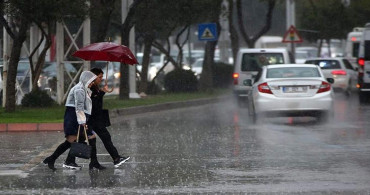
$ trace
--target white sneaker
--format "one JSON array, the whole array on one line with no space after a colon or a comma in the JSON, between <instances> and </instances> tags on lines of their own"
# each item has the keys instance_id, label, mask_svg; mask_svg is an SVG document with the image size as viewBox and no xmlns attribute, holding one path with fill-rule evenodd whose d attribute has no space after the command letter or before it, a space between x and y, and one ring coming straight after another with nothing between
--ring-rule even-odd
<instances>
[{"instance_id":1,"label":"white sneaker","mask_svg":"<svg viewBox=\"0 0 370 195\"><path fill-rule=\"evenodd\" d=\"M63 168L64 168L75 170L79 170L83 168L75 163L63 163Z\"/></svg>"},{"instance_id":2,"label":"white sneaker","mask_svg":"<svg viewBox=\"0 0 370 195\"><path fill-rule=\"evenodd\" d=\"M130 159L130 156L126 156L128 157L121 157L116 161L114 161L114 167L117 168L127 161L128 160Z\"/></svg>"}]
</instances>

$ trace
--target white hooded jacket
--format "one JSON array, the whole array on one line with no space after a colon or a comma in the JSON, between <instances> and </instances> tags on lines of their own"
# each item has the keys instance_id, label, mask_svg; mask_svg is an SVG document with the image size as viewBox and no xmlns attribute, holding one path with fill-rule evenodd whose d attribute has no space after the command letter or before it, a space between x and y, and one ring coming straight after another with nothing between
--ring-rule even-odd
<instances>
[{"instance_id":1,"label":"white hooded jacket","mask_svg":"<svg viewBox=\"0 0 370 195\"><path fill-rule=\"evenodd\" d=\"M67 98L65 106L74 107L75 107L77 118L78 123L81 124L85 124L86 122L86 118L85 113L91 115L92 103L91 99L90 98L91 94L91 90L88 87L90 83L94 81L97 77L95 74L89 71L83 71L80 77L79 83L74 86L70 91Z\"/></svg>"}]
</instances>

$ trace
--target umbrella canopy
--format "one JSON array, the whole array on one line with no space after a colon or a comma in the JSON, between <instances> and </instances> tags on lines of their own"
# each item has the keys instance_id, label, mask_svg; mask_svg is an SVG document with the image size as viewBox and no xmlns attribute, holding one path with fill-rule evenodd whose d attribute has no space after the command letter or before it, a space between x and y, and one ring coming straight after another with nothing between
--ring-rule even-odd
<instances>
[{"instance_id":1,"label":"umbrella canopy","mask_svg":"<svg viewBox=\"0 0 370 195\"><path fill-rule=\"evenodd\" d=\"M118 44L110 42L97 42L99 43L94 43L86 46L80 49L71 55L78 57L85 60L94 61L102 61L121 62L121 63L133 65L134 64L138 64L137 60L129 48L123 45Z\"/></svg>"}]
</instances>

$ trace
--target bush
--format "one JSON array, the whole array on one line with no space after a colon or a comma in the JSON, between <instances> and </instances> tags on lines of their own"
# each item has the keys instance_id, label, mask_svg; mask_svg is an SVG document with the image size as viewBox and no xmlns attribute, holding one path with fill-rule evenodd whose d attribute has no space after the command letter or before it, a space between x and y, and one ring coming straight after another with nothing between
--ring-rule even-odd
<instances>
[{"instance_id":1,"label":"bush","mask_svg":"<svg viewBox=\"0 0 370 195\"><path fill-rule=\"evenodd\" d=\"M232 66L229 64L218 62L219 63L215 63L213 67L213 82L214 88L227 88L231 85L233 80L232 78L233 70L233 66Z\"/></svg>"},{"instance_id":2,"label":"bush","mask_svg":"<svg viewBox=\"0 0 370 195\"><path fill-rule=\"evenodd\" d=\"M21 103L23 107L49 107L55 104L55 101L48 95L46 91L41 90L37 89L38 90L34 90L24 96Z\"/></svg>"},{"instance_id":3,"label":"bush","mask_svg":"<svg viewBox=\"0 0 370 195\"><path fill-rule=\"evenodd\" d=\"M190 92L197 91L198 80L194 74L195 73L190 70L176 69L175 70L170 72L165 76L164 81L164 85L165 89L169 92Z\"/></svg>"}]
</instances>

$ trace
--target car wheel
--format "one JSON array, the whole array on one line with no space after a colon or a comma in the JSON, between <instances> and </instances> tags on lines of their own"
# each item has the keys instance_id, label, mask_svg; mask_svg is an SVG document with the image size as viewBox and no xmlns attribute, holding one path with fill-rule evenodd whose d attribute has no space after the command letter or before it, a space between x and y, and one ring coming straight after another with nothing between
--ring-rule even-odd
<instances>
[{"instance_id":1,"label":"car wheel","mask_svg":"<svg viewBox=\"0 0 370 195\"><path fill-rule=\"evenodd\" d=\"M248 106L248 112L250 121L252 124L256 124L257 122L257 115L255 111L253 103L249 103Z\"/></svg>"}]
</instances>

